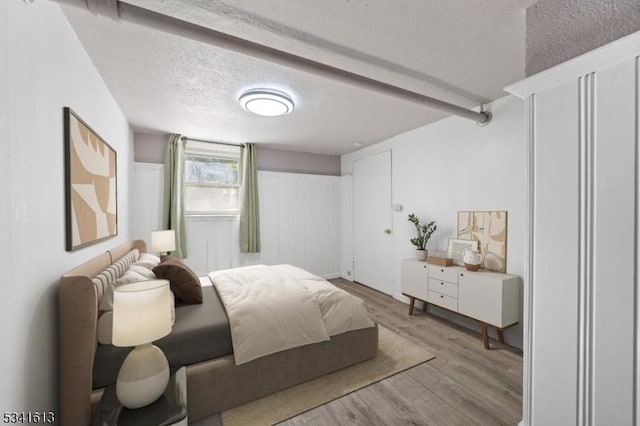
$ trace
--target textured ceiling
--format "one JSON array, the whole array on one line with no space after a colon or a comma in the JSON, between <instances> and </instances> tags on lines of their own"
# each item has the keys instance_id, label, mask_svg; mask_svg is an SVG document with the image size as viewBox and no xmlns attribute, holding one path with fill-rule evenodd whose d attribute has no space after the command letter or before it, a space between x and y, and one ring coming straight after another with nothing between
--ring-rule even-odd
<instances>
[{"instance_id":1,"label":"textured ceiling","mask_svg":"<svg viewBox=\"0 0 640 426\"><path fill-rule=\"evenodd\" d=\"M433 109L254 59L148 28L95 16L84 10L64 6L63 10L95 65L134 129L180 133L195 138L228 142L253 142L276 148L328 154L341 154L355 150L354 143L370 144L443 118L447 115ZM525 59L525 10L534 0L402 0L392 2L384 0L299 0L227 1L205 0L126 0L131 4L197 24L467 107L504 96L503 87L524 77ZM244 111L237 102L239 95L248 88L269 87L289 93L296 103L296 111L284 117L270 118L255 116Z\"/></svg>"},{"instance_id":2,"label":"textured ceiling","mask_svg":"<svg viewBox=\"0 0 640 426\"><path fill-rule=\"evenodd\" d=\"M639 30L640 30L640 2L636 0L585 0L578 2L572 1L540 0L527 10L527 31L526 68L527 76L537 73Z\"/></svg>"}]
</instances>

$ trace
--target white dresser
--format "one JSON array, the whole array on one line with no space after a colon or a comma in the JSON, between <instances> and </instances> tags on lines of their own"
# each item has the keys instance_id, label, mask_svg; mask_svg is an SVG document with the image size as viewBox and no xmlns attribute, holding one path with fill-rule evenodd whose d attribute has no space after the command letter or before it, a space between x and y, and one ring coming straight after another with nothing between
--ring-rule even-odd
<instances>
[{"instance_id":1,"label":"white dresser","mask_svg":"<svg viewBox=\"0 0 640 426\"><path fill-rule=\"evenodd\" d=\"M517 324L519 320L519 301L520 281L519 277L512 275L486 271L471 272L460 266L442 267L411 259L402 260L401 276L402 293L410 299L409 316L413 313L414 304L416 299L424 301L424 311L429 303L476 320L480 322L483 340L485 348L489 349L488 327L495 328L500 342L504 342L503 330L508 327Z\"/></svg>"}]
</instances>

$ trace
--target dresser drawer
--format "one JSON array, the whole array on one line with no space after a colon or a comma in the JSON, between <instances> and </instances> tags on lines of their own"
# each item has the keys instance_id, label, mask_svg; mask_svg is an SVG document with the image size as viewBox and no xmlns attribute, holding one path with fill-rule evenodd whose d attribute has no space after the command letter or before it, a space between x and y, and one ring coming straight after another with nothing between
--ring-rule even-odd
<instances>
[{"instance_id":1,"label":"dresser drawer","mask_svg":"<svg viewBox=\"0 0 640 426\"><path fill-rule=\"evenodd\" d=\"M458 298L458 285L456 284L445 281L432 278L429 278L429 282L428 285L430 290L435 291L442 294Z\"/></svg>"},{"instance_id":2,"label":"dresser drawer","mask_svg":"<svg viewBox=\"0 0 640 426\"><path fill-rule=\"evenodd\" d=\"M435 265L428 265L429 269L428 268L429 277L435 279L454 283L458 283L458 268L452 267L451 268L447 267L443 267Z\"/></svg>"},{"instance_id":3,"label":"dresser drawer","mask_svg":"<svg viewBox=\"0 0 640 426\"><path fill-rule=\"evenodd\" d=\"M459 311L458 310L458 300L456 297L452 297L435 291L429 290L428 295L428 302L432 304L437 305L455 312Z\"/></svg>"}]
</instances>

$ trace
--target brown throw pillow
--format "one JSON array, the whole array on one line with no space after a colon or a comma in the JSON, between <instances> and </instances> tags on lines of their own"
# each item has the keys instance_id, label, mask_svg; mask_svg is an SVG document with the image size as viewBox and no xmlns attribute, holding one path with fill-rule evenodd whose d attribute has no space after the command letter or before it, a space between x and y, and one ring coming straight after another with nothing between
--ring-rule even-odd
<instances>
[{"instance_id":1,"label":"brown throw pillow","mask_svg":"<svg viewBox=\"0 0 640 426\"><path fill-rule=\"evenodd\" d=\"M186 304L201 304L203 299L201 286L199 278L192 270L182 263L171 260L167 260L154 268L153 271L159 279L166 279L170 281L170 287L176 298L181 300Z\"/></svg>"}]
</instances>

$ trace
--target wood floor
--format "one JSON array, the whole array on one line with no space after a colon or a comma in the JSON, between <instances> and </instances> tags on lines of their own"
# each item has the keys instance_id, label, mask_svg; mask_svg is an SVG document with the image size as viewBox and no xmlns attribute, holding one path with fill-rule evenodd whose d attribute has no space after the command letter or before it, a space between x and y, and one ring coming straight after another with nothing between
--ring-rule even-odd
<instances>
[{"instance_id":1,"label":"wood floor","mask_svg":"<svg viewBox=\"0 0 640 426\"><path fill-rule=\"evenodd\" d=\"M408 317L408 305L364 286L340 279L334 279L334 284L363 299L377 322L423 347L436 356L435 359L283 422L280 426L321 425L492 425L517 425L521 418L522 390L522 358L521 351L491 340L491 351L483 348L479 330L475 332L462 328L415 308L413 316ZM217 426L221 424L218 416L192 423L193 426Z\"/></svg>"}]
</instances>

